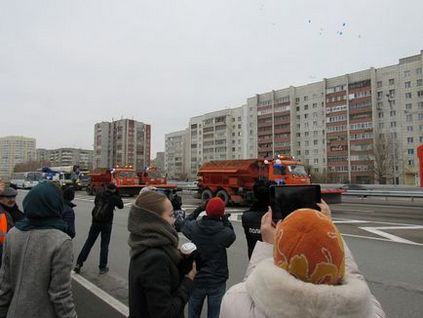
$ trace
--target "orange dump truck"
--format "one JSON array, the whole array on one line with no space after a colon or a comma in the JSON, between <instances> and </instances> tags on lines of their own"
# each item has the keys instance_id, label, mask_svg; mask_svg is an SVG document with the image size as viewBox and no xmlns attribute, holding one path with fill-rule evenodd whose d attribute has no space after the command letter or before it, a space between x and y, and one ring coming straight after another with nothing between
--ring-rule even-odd
<instances>
[{"instance_id":1,"label":"orange dump truck","mask_svg":"<svg viewBox=\"0 0 423 318\"><path fill-rule=\"evenodd\" d=\"M256 159L211 161L203 164L198 171L198 191L203 201L215 196L219 197L227 203L249 203L253 198L253 185L259 179L266 179L277 184L310 184L310 178L301 162L289 156L278 156L278 158L273 160Z\"/></svg>"},{"instance_id":2,"label":"orange dump truck","mask_svg":"<svg viewBox=\"0 0 423 318\"><path fill-rule=\"evenodd\" d=\"M419 159L419 174L420 186L423 187L423 145L421 145L417 147L417 155Z\"/></svg>"},{"instance_id":3,"label":"orange dump truck","mask_svg":"<svg viewBox=\"0 0 423 318\"><path fill-rule=\"evenodd\" d=\"M111 169L97 169L90 173L90 181L86 189L88 194L95 194L98 189L102 189L107 183L114 183L122 195L128 195L130 196L137 195L142 188L150 185L160 189L172 191L176 189L176 185L168 184L165 178L151 178L148 174L148 172L137 174L133 168L129 166L119 167Z\"/></svg>"}]
</instances>

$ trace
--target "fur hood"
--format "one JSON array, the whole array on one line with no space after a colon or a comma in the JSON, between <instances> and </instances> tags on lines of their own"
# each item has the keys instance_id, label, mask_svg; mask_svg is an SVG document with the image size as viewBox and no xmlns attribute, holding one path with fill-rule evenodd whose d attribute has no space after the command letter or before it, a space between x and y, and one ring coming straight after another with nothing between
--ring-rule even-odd
<instances>
[{"instance_id":1,"label":"fur hood","mask_svg":"<svg viewBox=\"0 0 423 318\"><path fill-rule=\"evenodd\" d=\"M371 294L366 282L352 275L346 274L342 285L318 285L307 283L297 279L284 270L274 265L272 258L268 258L259 263L255 269L247 279L245 285L247 291L257 308L264 312L265 316L270 318L299 317L303 318L308 317L323 317L364 318L373 316L373 310L371 300Z\"/></svg>"}]
</instances>

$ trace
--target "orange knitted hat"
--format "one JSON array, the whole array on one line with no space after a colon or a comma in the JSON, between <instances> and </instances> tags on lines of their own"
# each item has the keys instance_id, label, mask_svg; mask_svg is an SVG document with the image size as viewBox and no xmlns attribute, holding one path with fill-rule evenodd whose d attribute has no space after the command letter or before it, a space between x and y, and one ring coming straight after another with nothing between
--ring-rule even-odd
<instances>
[{"instance_id":1,"label":"orange knitted hat","mask_svg":"<svg viewBox=\"0 0 423 318\"><path fill-rule=\"evenodd\" d=\"M345 257L343 244L340 233L331 220L320 212L312 209L298 209L290 214L281 222L277 224L273 255L275 265L284 269L297 278L305 282L334 285L339 284L343 278L345 273Z\"/></svg>"}]
</instances>

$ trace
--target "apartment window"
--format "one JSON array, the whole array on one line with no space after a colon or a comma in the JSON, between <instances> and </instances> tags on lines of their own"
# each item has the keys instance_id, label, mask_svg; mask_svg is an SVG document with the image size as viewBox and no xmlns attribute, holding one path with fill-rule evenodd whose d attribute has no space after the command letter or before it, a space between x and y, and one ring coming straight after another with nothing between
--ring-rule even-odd
<instances>
[{"instance_id":1,"label":"apartment window","mask_svg":"<svg viewBox=\"0 0 423 318\"><path fill-rule=\"evenodd\" d=\"M383 95L383 91L379 91L378 93L377 91L377 99L382 99Z\"/></svg>"},{"instance_id":2,"label":"apartment window","mask_svg":"<svg viewBox=\"0 0 423 318\"><path fill-rule=\"evenodd\" d=\"M408 132L412 132L413 130L413 126L407 126L407 130Z\"/></svg>"},{"instance_id":3,"label":"apartment window","mask_svg":"<svg viewBox=\"0 0 423 318\"><path fill-rule=\"evenodd\" d=\"M423 86L423 80L422 79L418 79L416 83L416 86L420 87L418 86Z\"/></svg>"},{"instance_id":4,"label":"apartment window","mask_svg":"<svg viewBox=\"0 0 423 318\"><path fill-rule=\"evenodd\" d=\"M300 148L301 145L301 142L297 142L297 144Z\"/></svg>"},{"instance_id":5,"label":"apartment window","mask_svg":"<svg viewBox=\"0 0 423 318\"><path fill-rule=\"evenodd\" d=\"M308 108L309 108L307 104L305 105L304 106L304 110L308 110Z\"/></svg>"},{"instance_id":6,"label":"apartment window","mask_svg":"<svg viewBox=\"0 0 423 318\"><path fill-rule=\"evenodd\" d=\"M411 110L412 108L412 104L406 104L406 110Z\"/></svg>"},{"instance_id":7,"label":"apartment window","mask_svg":"<svg viewBox=\"0 0 423 318\"><path fill-rule=\"evenodd\" d=\"M404 72L404 77L409 77L410 76L410 72L411 71L407 70L405 71Z\"/></svg>"},{"instance_id":8,"label":"apartment window","mask_svg":"<svg viewBox=\"0 0 423 318\"><path fill-rule=\"evenodd\" d=\"M389 79L389 85L394 85L395 82L394 79Z\"/></svg>"},{"instance_id":9,"label":"apartment window","mask_svg":"<svg viewBox=\"0 0 423 318\"><path fill-rule=\"evenodd\" d=\"M383 129L384 127L384 123L379 123L378 125L379 129Z\"/></svg>"},{"instance_id":10,"label":"apartment window","mask_svg":"<svg viewBox=\"0 0 423 318\"><path fill-rule=\"evenodd\" d=\"M411 88L411 81L407 81L406 83L405 81L405 88Z\"/></svg>"},{"instance_id":11,"label":"apartment window","mask_svg":"<svg viewBox=\"0 0 423 318\"><path fill-rule=\"evenodd\" d=\"M306 140L305 142L305 146L309 146L309 141Z\"/></svg>"},{"instance_id":12,"label":"apartment window","mask_svg":"<svg viewBox=\"0 0 423 318\"><path fill-rule=\"evenodd\" d=\"M407 139L407 143L410 144L414 143L413 142L413 137L408 137Z\"/></svg>"},{"instance_id":13,"label":"apartment window","mask_svg":"<svg viewBox=\"0 0 423 318\"><path fill-rule=\"evenodd\" d=\"M422 68L417 68L416 70L416 74L419 75L423 74L422 73Z\"/></svg>"},{"instance_id":14,"label":"apartment window","mask_svg":"<svg viewBox=\"0 0 423 318\"><path fill-rule=\"evenodd\" d=\"M382 81L378 81L377 84L377 88L381 88L382 86Z\"/></svg>"},{"instance_id":15,"label":"apartment window","mask_svg":"<svg viewBox=\"0 0 423 318\"><path fill-rule=\"evenodd\" d=\"M299 110L300 112L300 107L298 105L296 108L297 113Z\"/></svg>"},{"instance_id":16,"label":"apartment window","mask_svg":"<svg viewBox=\"0 0 423 318\"><path fill-rule=\"evenodd\" d=\"M423 120L423 113L419 113L418 116L418 120Z\"/></svg>"},{"instance_id":17,"label":"apartment window","mask_svg":"<svg viewBox=\"0 0 423 318\"><path fill-rule=\"evenodd\" d=\"M384 117L384 113L383 112L379 112L378 115L379 118L383 118Z\"/></svg>"},{"instance_id":18,"label":"apartment window","mask_svg":"<svg viewBox=\"0 0 423 318\"><path fill-rule=\"evenodd\" d=\"M410 166L414 166L414 160L408 160L408 165Z\"/></svg>"},{"instance_id":19,"label":"apartment window","mask_svg":"<svg viewBox=\"0 0 423 318\"><path fill-rule=\"evenodd\" d=\"M316 108L317 108L317 103L313 103L313 107L312 105L313 109Z\"/></svg>"},{"instance_id":20,"label":"apartment window","mask_svg":"<svg viewBox=\"0 0 423 318\"><path fill-rule=\"evenodd\" d=\"M419 125L419 131L423 131L423 125Z\"/></svg>"},{"instance_id":21,"label":"apartment window","mask_svg":"<svg viewBox=\"0 0 423 318\"><path fill-rule=\"evenodd\" d=\"M318 162L318 159L314 159L314 164L318 164L319 160Z\"/></svg>"},{"instance_id":22,"label":"apartment window","mask_svg":"<svg viewBox=\"0 0 423 318\"><path fill-rule=\"evenodd\" d=\"M418 97L423 97L423 91L418 91L417 94Z\"/></svg>"},{"instance_id":23,"label":"apartment window","mask_svg":"<svg viewBox=\"0 0 423 318\"><path fill-rule=\"evenodd\" d=\"M412 149L408 149L407 153L409 154L407 155L413 155L414 153L414 149L410 148Z\"/></svg>"},{"instance_id":24,"label":"apartment window","mask_svg":"<svg viewBox=\"0 0 423 318\"><path fill-rule=\"evenodd\" d=\"M304 118L307 119L308 118L308 114L304 114Z\"/></svg>"},{"instance_id":25,"label":"apartment window","mask_svg":"<svg viewBox=\"0 0 423 318\"><path fill-rule=\"evenodd\" d=\"M314 140L313 143L314 145L318 145L318 140Z\"/></svg>"},{"instance_id":26,"label":"apartment window","mask_svg":"<svg viewBox=\"0 0 423 318\"><path fill-rule=\"evenodd\" d=\"M396 111L390 111L390 116L392 117L396 115Z\"/></svg>"},{"instance_id":27,"label":"apartment window","mask_svg":"<svg viewBox=\"0 0 423 318\"><path fill-rule=\"evenodd\" d=\"M406 99L411 99L412 97L412 93L410 92L408 93L406 93L405 96Z\"/></svg>"},{"instance_id":28,"label":"apartment window","mask_svg":"<svg viewBox=\"0 0 423 318\"><path fill-rule=\"evenodd\" d=\"M420 136L419 138L419 142L422 143L423 141L423 136Z\"/></svg>"},{"instance_id":29,"label":"apartment window","mask_svg":"<svg viewBox=\"0 0 423 318\"><path fill-rule=\"evenodd\" d=\"M391 127L396 127L396 122L392 122L390 123Z\"/></svg>"},{"instance_id":30,"label":"apartment window","mask_svg":"<svg viewBox=\"0 0 423 318\"><path fill-rule=\"evenodd\" d=\"M419 102L418 105L418 109L423 109L423 102Z\"/></svg>"},{"instance_id":31,"label":"apartment window","mask_svg":"<svg viewBox=\"0 0 423 318\"><path fill-rule=\"evenodd\" d=\"M394 98L395 96L395 89L391 89L390 91L389 89L389 96L390 98Z\"/></svg>"},{"instance_id":32,"label":"apartment window","mask_svg":"<svg viewBox=\"0 0 423 318\"><path fill-rule=\"evenodd\" d=\"M306 101L308 101L308 96L304 96L303 100Z\"/></svg>"},{"instance_id":33,"label":"apartment window","mask_svg":"<svg viewBox=\"0 0 423 318\"><path fill-rule=\"evenodd\" d=\"M412 122L412 114L408 114L407 116L406 114L406 122Z\"/></svg>"},{"instance_id":34,"label":"apartment window","mask_svg":"<svg viewBox=\"0 0 423 318\"><path fill-rule=\"evenodd\" d=\"M297 105L300 101L300 98L296 98L295 101Z\"/></svg>"}]
</instances>

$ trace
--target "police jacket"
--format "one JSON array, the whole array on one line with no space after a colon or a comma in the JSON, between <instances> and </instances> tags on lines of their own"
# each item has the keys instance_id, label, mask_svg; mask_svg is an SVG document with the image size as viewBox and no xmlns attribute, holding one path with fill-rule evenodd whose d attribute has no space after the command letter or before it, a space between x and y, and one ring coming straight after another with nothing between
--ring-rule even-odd
<instances>
[{"instance_id":1,"label":"police jacket","mask_svg":"<svg viewBox=\"0 0 423 318\"><path fill-rule=\"evenodd\" d=\"M262 206L255 204L248 210L243 213L242 218L242 224L246 237L248 249L248 256L250 259L254 248L257 241L262 241L261 233L260 229L262 216L267 212L269 206Z\"/></svg>"}]
</instances>

